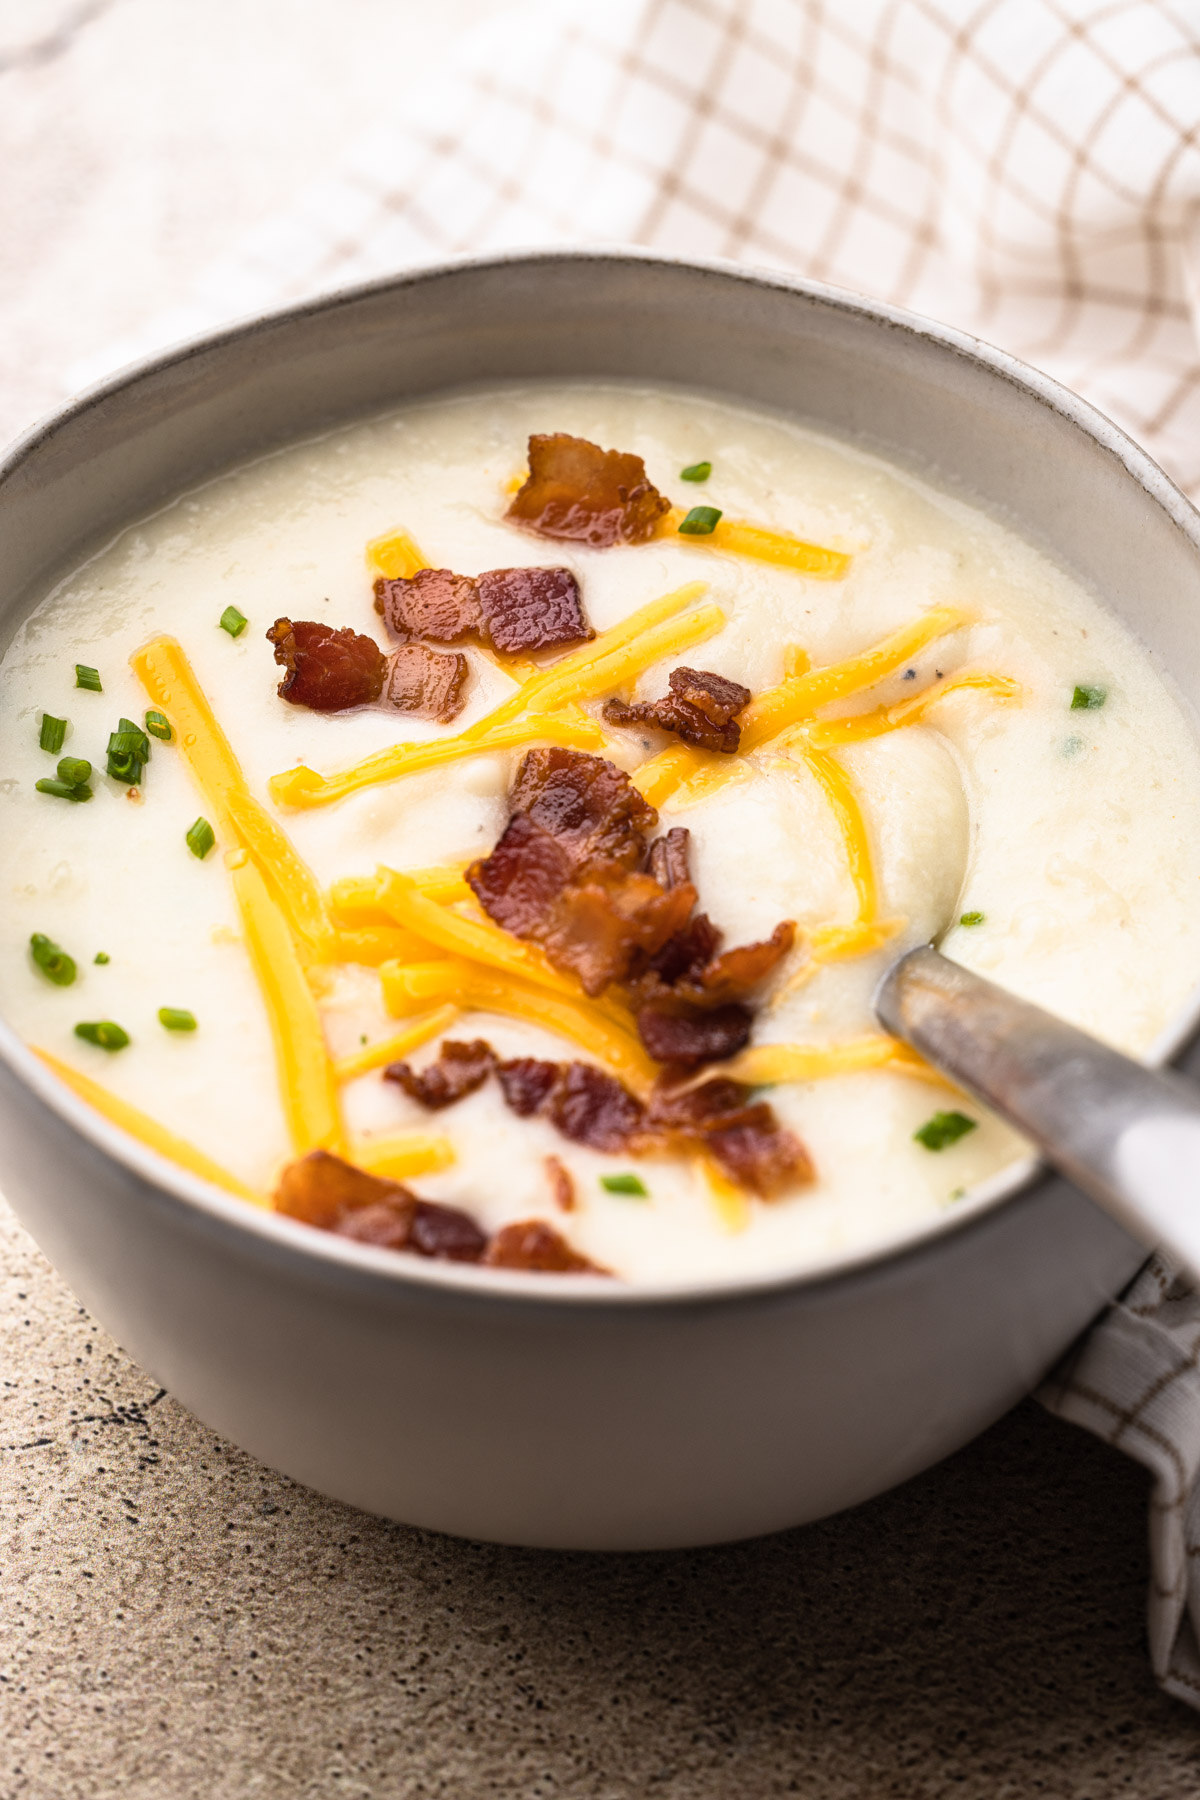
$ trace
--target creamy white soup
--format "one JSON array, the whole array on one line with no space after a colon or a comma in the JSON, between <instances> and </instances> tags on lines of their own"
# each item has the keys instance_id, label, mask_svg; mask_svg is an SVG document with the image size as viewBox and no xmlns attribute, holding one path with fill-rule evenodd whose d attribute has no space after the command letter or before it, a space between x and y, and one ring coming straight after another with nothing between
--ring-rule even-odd
<instances>
[{"instance_id":1,"label":"creamy white soup","mask_svg":"<svg viewBox=\"0 0 1200 1800\"><path fill-rule=\"evenodd\" d=\"M265 1206L322 1157L322 1201L286 1209L365 1241L511 1266L594 1267L630 1282L683 1283L801 1267L914 1227L1023 1154L1020 1141L880 1031L869 998L892 957L924 940L1129 1051L1147 1048L1200 975L1200 763L1191 730L1145 653L1087 592L1003 524L873 455L772 416L674 392L545 383L416 405L232 471L132 527L44 598L0 663L0 1010L83 1097L163 1152ZM570 536L596 495L571 501L572 464L528 476L531 434L562 434L645 461L644 494L623 474L615 543ZM339 711L314 710L328 630L358 633L362 666L385 671L382 693ZM622 820L620 851L572 836L544 800L550 766ZM499 579L423 588L421 569ZM433 618L448 597L466 608L462 630ZM564 571L533 586L511 571Z\"/></svg>"}]
</instances>

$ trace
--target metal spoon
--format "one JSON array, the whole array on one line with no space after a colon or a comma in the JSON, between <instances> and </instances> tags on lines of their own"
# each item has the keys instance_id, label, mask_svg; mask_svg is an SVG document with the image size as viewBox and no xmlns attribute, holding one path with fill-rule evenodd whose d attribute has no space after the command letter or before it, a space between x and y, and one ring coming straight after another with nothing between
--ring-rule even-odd
<instances>
[{"instance_id":1,"label":"metal spoon","mask_svg":"<svg viewBox=\"0 0 1200 1800\"><path fill-rule=\"evenodd\" d=\"M900 957L884 978L875 996L876 1013L887 1031L911 1044L933 1065L1028 1137L1065 1176L1117 1219L1135 1239L1161 1251L1200 1285L1200 1090L1175 1073L1151 1070L942 956L929 946Z\"/></svg>"}]
</instances>

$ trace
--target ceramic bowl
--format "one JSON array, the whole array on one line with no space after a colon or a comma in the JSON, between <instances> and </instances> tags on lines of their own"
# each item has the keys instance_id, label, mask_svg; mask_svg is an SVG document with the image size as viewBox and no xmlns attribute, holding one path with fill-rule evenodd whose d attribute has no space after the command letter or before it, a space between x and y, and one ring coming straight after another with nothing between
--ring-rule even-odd
<instances>
[{"instance_id":1,"label":"ceramic bowl","mask_svg":"<svg viewBox=\"0 0 1200 1800\"><path fill-rule=\"evenodd\" d=\"M1139 1264L1142 1252L1082 1196L1042 1171L997 1182L899 1239L807 1272L665 1291L435 1264L354 1245L238 1203L131 1141L76 1099L0 1023L0 1185L84 1305L156 1379L212 1428L305 1484L371 1511L452 1533L529 1545L618 1549L705 1544L789 1527L878 1494L954 1450L1023 1396ZM74 402L16 446L0 472L0 645L55 579L116 530L219 469L368 412L461 386L535 377L615 377L682 384L791 414L895 458L1003 517L1088 585L1135 633L1187 703L1200 699L1200 519L1159 470L1109 422L1050 380L951 329L849 295L779 276L626 253L552 252L466 262L381 282L250 322L136 367ZM1160 1046L1178 1053L1198 1022L1193 1005Z\"/></svg>"}]
</instances>

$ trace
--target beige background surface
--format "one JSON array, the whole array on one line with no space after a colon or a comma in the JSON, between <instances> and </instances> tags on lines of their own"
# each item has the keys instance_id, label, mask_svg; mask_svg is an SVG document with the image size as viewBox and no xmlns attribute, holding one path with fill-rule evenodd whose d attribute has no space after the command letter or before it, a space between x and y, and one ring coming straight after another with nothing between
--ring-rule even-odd
<instances>
[{"instance_id":1,"label":"beige background surface","mask_svg":"<svg viewBox=\"0 0 1200 1800\"><path fill-rule=\"evenodd\" d=\"M295 1487L216 1439L153 1386L83 1314L8 1213L0 1207L0 1396L0 1800L323 1799L327 1796L567 1797L580 1800L936 1797L1191 1800L1200 1792L1200 1721L1155 1692L1143 1654L1145 1479L1131 1465L1027 1405L941 1469L852 1515L757 1543L686 1554L620 1558L537 1554L454 1542L360 1516ZM65 367L184 294L196 269L284 199L380 107L395 108L453 31L498 7L490 0L346 0L0 0L0 437L14 433L63 392Z\"/></svg>"}]
</instances>

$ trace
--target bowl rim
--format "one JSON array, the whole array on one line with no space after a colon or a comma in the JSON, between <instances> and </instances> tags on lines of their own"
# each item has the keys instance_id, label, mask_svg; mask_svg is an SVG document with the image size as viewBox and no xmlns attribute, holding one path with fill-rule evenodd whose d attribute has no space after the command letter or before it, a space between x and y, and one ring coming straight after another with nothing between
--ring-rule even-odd
<instances>
[{"instance_id":1,"label":"bowl rim","mask_svg":"<svg viewBox=\"0 0 1200 1800\"><path fill-rule=\"evenodd\" d=\"M214 1229L226 1242L251 1239L260 1255L293 1271L385 1295L398 1289L457 1297L464 1301L567 1311L735 1307L759 1297L825 1289L858 1278L877 1276L928 1254L941 1242L981 1227L1007 1203L1035 1202L1049 1168L1032 1153L975 1186L956 1204L864 1244L808 1262L727 1278L707 1277L683 1283L615 1282L609 1277L512 1271L430 1260L342 1239L227 1193L133 1138L79 1098L0 1017L0 1059L16 1079L79 1136L145 1182L161 1205L185 1203L190 1223ZM96 406L147 379L295 321L348 308L374 296L396 294L479 271L596 264L672 269L797 297L931 343L1009 383L1086 435L1155 501L1200 557L1200 513L1148 453L1094 405L1013 354L946 323L853 291L793 274L716 258L682 257L630 245L530 248L455 257L339 288L245 317L154 351L80 390L17 436L0 458L1 485L41 446ZM1144 1060L1154 1067L1173 1058L1200 1030L1200 984L1196 985L1147 1052Z\"/></svg>"}]
</instances>

